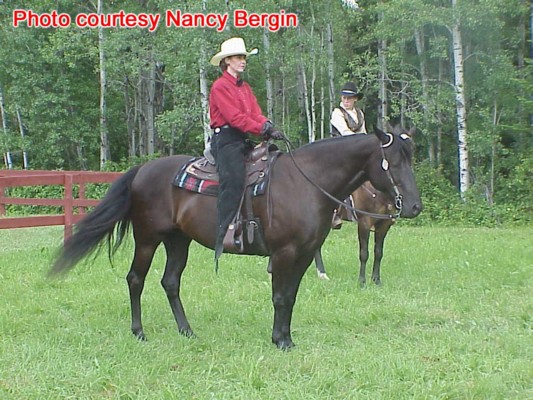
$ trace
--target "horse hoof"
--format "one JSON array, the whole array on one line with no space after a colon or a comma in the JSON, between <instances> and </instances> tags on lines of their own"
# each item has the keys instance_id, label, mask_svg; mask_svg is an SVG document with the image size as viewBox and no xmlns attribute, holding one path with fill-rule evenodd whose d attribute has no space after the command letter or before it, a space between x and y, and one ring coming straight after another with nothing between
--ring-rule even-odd
<instances>
[{"instance_id":1,"label":"horse hoof","mask_svg":"<svg viewBox=\"0 0 533 400\"><path fill-rule=\"evenodd\" d=\"M277 348L284 351L288 351L292 349L296 345L291 341L293 340L287 339L289 340L284 340L274 341L273 339L274 344L276 344Z\"/></svg>"},{"instance_id":2,"label":"horse hoof","mask_svg":"<svg viewBox=\"0 0 533 400\"><path fill-rule=\"evenodd\" d=\"M138 331L140 332L133 332L133 335L140 341L147 341L147 339L143 331Z\"/></svg>"},{"instance_id":3,"label":"horse hoof","mask_svg":"<svg viewBox=\"0 0 533 400\"><path fill-rule=\"evenodd\" d=\"M193 331L191 331L193 330L189 328L187 329L180 329L179 332L182 335L189 338L195 338L197 337Z\"/></svg>"},{"instance_id":4,"label":"horse hoof","mask_svg":"<svg viewBox=\"0 0 533 400\"><path fill-rule=\"evenodd\" d=\"M327 275L327 273L318 273L318 275L319 279L329 281L330 279Z\"/></svg>"}]
</instances>

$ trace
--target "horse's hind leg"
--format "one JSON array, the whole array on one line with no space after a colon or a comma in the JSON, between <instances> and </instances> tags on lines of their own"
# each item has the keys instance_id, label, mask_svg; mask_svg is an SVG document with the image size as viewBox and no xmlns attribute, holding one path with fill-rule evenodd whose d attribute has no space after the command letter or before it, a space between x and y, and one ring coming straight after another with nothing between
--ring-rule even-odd
<instances>
[{"instance_id":1,"label":"horse's hind leg","mask_svg":"<svg viewBox=\"0 0 533 400\"><path fill-rule=\"evenodd\" d=\"M186 266L191 239L179 233L175 233L163 240L167 255L166 267L161 283L166 293L169 303L178 326L179 332L186 336L194 336L193 332L186 317L185 312L180 297L180 286L182 274Z\"/></svg>"},{"instance_id":2,"label":"horse's hind leg","mask_svg":"<svg viewBox=\"0 0 533 400\"><path fill-rule=\"evenodd\" d=\"M376 285L380 286L382 283L380 277L380 271L381 261L383 256L383 252L384 242L386 236L391 225L381 224L383 225L376 226L374 237L375 241L374 250L374 260L373 265L372 280Z\"/></svg>"},{"instance_id":3,"label":"horse's hind leg","mask_svg":"<svg viewBox=\"0 0 533 400\"><path fill-rule=\"evenodd\" d=\"M134 258L132 262L131 267L126 279L127 279L130 296L132 322L131 327L132 333L141 340L146 340L143 330L141 315L141 297L143 290L146 276L150 267L155 251L159 243L140 244L136 242Z\"/></svg>"},{"instance_id":4,"label":"horse's hind leg","mask_svg":"<svg viewBox=\"0 0 533 400\"><path fill-rule=\"evenodd\" d=\"M329 278L325 270L325 268L321 252L321 246L320 248L316 250L314 258L317 272L319 278L323 280L329 280Z\"/></svg>"}]
</instances>

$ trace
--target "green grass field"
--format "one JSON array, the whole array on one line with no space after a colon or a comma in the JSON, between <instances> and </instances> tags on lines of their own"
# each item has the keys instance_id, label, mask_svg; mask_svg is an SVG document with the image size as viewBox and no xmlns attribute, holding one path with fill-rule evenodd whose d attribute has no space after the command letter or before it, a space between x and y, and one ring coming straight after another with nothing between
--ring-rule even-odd
<instances>
[{"instance_id":1,"label":"green grass field","mask_svg":"<svg viewBox=\"0 0 533 400\"><path fill-rule=\"evenodd\" d=\"M491 229L393 227L386 242L382 273L383 287L358 288L357 275L358 264L354 225L345 224L342 230L331 233L322 252L331 281L319 281L312 265L302 281L292 324L296 348L289 352L279 351L270 341L273 314L269 276L266 272L267 259L255 257L222 256L219 273L215 275L211 251L194 244L183 280L183 300L190 322L198 337L193 340L179 336L160 281L163 270L163 253L159 251L148 277L143 297L144 328L149 341L140 343L129 333L130 313L126 277L133 248L131 239L119 252L112 267L105 256L75 268L64 280L48 280L45 276L57 245L61 243L62 227L0 231L0 399L405 399L533 399L533 340L531 319L533 312L533 228Z\"/></svg>"}]
</instances>

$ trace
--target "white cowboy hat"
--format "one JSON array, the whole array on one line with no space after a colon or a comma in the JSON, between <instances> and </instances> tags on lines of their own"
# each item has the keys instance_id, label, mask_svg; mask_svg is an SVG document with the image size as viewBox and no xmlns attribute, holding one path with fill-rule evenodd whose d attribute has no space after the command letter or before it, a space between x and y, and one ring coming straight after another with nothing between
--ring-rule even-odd
<instances>
[{"instance_id":1,"label":"white cowboy hat","mask_svg":"<svg viewBox=\"0 0 533 400\"><path fill-rule=\"evenodd\" d=\"M217 66L221 63L219 62L226 57L237 55L244 55L246 56L258 54L258 50L259 49L255 48L248 52L246 49L245 44L243 39L238 37L234 37L225 41L221 44L221 51L214 55L210 60L210 64Z\"/></svg>"}]
</instances>

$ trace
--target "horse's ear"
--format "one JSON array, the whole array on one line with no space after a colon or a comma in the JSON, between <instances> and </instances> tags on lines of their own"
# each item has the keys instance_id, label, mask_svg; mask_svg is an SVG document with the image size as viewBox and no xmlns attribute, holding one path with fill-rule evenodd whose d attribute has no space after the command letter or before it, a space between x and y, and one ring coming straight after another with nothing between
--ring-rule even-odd
<instances>
[{"instance_id":1,"label":"horse's ear","mask_svg":"<svg viewBox=\"0 0 533 400\"><path fill-rule=\"evenodd\" d=\"M400 135L400 137L404 138L409 137L412 141L416 132L416 126L412 126L407 132L407 130L403 130L403 131ZM407 137L404 137L405 136Z\"/></svg>"},{"instance_id":2,"label":"horse's ear","mask_svg":"<svg viewBox=\"0 0 533 400\"><path fill-rule=\"evenodd\" d=\"M384 144L388 143L390 139L389 138L386 132L383 131L378 128L374 123L373 128L375 134L382 143L383 144Z\"/></svg>"}]
</instances>

